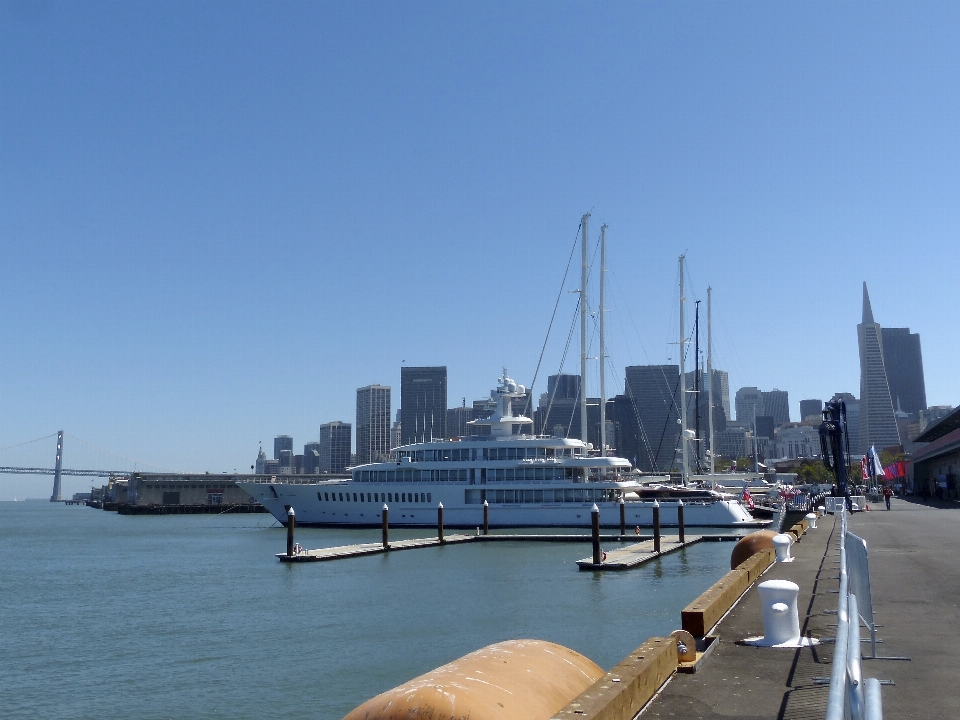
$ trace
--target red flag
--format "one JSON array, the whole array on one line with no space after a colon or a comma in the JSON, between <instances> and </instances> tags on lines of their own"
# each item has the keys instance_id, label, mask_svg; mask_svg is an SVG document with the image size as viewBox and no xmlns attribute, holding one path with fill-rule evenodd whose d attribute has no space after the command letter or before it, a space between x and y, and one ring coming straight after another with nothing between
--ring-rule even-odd
<instances>
[{"instance_id":1,"label":"red flag","mask_svg":"<svg viewBox=\"0 0 960 720\"><path fill-rule=\"evenodd\" d=\"M869 480L870 476L869 461L867 456L863 456L861 460L861 468L862 480Z\"/></svg>"},{"instance_id":2,"label":"red flag","mask_svg":"<svg viewBox=\"0 0 960 720\"><path fill-rule=\"evenodd\" d=\"M744 487L740 500L742 504L747 504L749 509L754 509L755 505L751 495L748 489Z\"/></svg>"}]
</instances>

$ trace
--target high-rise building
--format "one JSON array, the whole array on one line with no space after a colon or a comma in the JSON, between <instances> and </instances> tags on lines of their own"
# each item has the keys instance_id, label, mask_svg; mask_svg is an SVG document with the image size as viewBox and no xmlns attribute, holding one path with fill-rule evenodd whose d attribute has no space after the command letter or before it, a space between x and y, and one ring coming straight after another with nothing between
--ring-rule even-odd
<instances>
[{"instance_id":1,"label":"high-rise building","mask_svg":"<svg viewBox=\"0 0 960 720\"><path fill-rule=\"evenodd\" d=\"M762 399L761 415L772 417L776 427L784 424L790 422L788 391L782 391L774 388L772 391L765 391L761 393Z\"/></svg>"},{"instance_id":2,"label":"high-rise building","mask_svg":"<svg viewBox=\"0 0 960 720\"><path fill-rule=\"evenodd\" d=\"M261 446L258 453L255 464L255 468L254 472L257 474L263 474L265 471L265 464L267 459L265 454Z\"/></svg>"},{"instance_id":3,"label":"high-rise building","mask_svg":"<svg viewBox=\"0 0 960 720\"><path fill-rule=\"evenodd\" d=\"M294 474L293 454L292 449L281 449L278 456L280 473L285 475Z\"/></svg>"},{"instance_id":4,"label":"high-rise building","mask_svg":"<svg viewBox=\"0 0 960 720\"><path fill-rule=\"evenodd\" d=\"M919 334L910 332L909 328L882 328L881 332L884 363L892 401L895 408L911 415L915 418L919 418L920 412L927 408L922 357Z\"/></svg>"},{"instance_id":5,"label":"high-rise building","mask_svg":"<svg viewBox=\"0 0 960 720\"><path fill-rule=\"evenodd\" d=\"M621 404L615 403L618 416L630 416L631 412L637 423L634 447L625 446L619 450L629 459L636 457L636 466L645 471L666 472L678 466L680 429L678 421L679 415L678 395L680 380L679 366L675 365L655 365L651 366L628 366L625 370L625 391L626 407L621 411ZM624 431L625 439L629 439L630 433Z\"/></svg>"},{"instance_id":6,"label":"high-rise building","mask_svg":"<svg viewBox=\"0 0 960 720\"><path fill-rule=\"evenodd\" d=\"M319 434L319 469L321 473L342 473L350 466L351 456L351 442L352 428L351 424L337 421L320 425Z\"/></svg>"},{"instance_id":7,"label":"high-rise building","mask_svg":"<svg viewBox=\"0 0 960 720\"><path fill-rule=\"evenodd\" d=\"M404 445L414 443L445 439L448 435L446 425L447 397L447 369L444 365L432 367L401 367L401 438Z\"/></svg>"},{"instance_id":8,"label":"high-rise building","mask_svg":"<svg viewBox=\"0 0 960 720\"><path fill-rule=\"evenodd\" d=\"M857 326L861 374L860 397L861 406L860 417L860 446L868 448L874 445L878 448L899 445L901 441L894 411L894 407L885 365L881 327L874 319L867 289L866 282L863 282L863 309L862 322Z\"/></svg>"},{"instance_id":9,"label":"high-rise building","mask_svg":"<svg viewBox=\"0 0 960 720\"><path fill-rule=\"evenodd\" d=\"M823 402L824 401L817 399L800 400L800 420L805 421L810 418L814 418L818 421L822 418Z\"/></svg>"},{"instance_id":10,"label":"high-rise building","mask_svg":"<svg viewBox=\"0 0 960 720\"><path fill-rule=\"evenodd\" d=\"M831 397L830 402L834 402L843 401L846 408L847 426L847 430L851 455L855 458L863 455L868 448L864 447L861 440L860 426L861 410L861 403L852 393L841 392L835 394Z\"/></svg>"},{"instance_id":11,"label":"high-rise building","mask_svg":"<svg viewBox=\"0 0 960 720\"><path fill-rule=\"evenodd\" d=\"M320 442L314 442L305 444L301 472L303 474L317 474L319 471L319 458Z\"/></svg>"},{"instance_id":12,"label":"high-rise building","mask_svg":"<svg viewBox=\"0 0 960 720\"><path fill-rule=\"evenodd\" d=\"M447 410L447 431L451 437L463 437L469 435L471 427L468 423L473 419L473 407L468 407L464 405L460 407L451 408Z\"/></svg>"},{"instance_id":13,"label":"high-rise building","mask_svg":"<svg viewBox=\"0 0 960 720\"><path fill-rule=\"evenodd\" d=\"M736 415L737 422L746 423L751 427L757 415L763 414L762 409L763 400L761 391L755 387L742 387L737 392L735 397Z\"/></svg>"},{"instance_id":14,"label":"high-rise building","mask_svg":"<svg viewBox=\"0 0 960 720\"><path fill-rule=\"evenodd\" d=\"M766 415L758 415L755 420L755 435L758 437L764 437L773 440L775 436L775 428L777 424L772 416Z\"/></svg>"},{"instance_id":15,"label":"high-rise building","mask_svg":"<svg viewBox=\"0 0 960 720\"><path fill-rule=\"evenodd\" d=\"M402 442L401 411L397 409L394 422L391 427L390 434L391 442L391 450L401 446Z\"/></svg>"},{"instance_id":16,"label":"high-rise building","mask_svg":"<svg viewBox=\"0 0 960 720\"><path fill-rule=\"evenodd\" d=\"M281 459L280 451L284 450L289 450L292 454L293 446L293 438L288 435L280 435L275 438L274 445L274 452L273 459Z\"/></svg>"},{"instance_id":17,"label":"high-rise building","mask_svg":"<svg viewBox=\"0 0 960 720\"><path fill-rule=\"evenodd\" d=\"M374 384L357 389L356 414L356 450L358 465L382 461L389 458L391 446L391 387Z\"/></svg>"}]
</instances>

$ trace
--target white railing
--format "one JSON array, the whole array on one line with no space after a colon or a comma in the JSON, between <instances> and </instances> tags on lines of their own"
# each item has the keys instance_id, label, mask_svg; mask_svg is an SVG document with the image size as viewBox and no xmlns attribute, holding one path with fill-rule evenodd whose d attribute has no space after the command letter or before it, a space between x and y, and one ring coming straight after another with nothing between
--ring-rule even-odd
<instances>
[{"instance_id":1,"label":"white railing","mask_svg":"<svg viewBox=\"0 0 960 720\"><path fill-rule=\"evenodd\" d=\"M824 501L825 511L829 514L835 514L845 507L846 499L843 497L825 496ZM851 507L854 512L865 510L867 505L867 501L865 496L850 496Z\"/></svg>"},{"instance_id":2,"label":"white railing","mask_svg":"<svg viewBox=\"0 0 960 720\"><path fill-rule=\"evenodd\" d=\"M841 501L836 511L840 515L841 531L839 535L840 555L840 587L837 613L838 625L827 709L826 720L882 720L882 709L879 680L872 678L862 678L860 639L860 622L863 616L862 607L868 618L865 622L871 630L875 658L876 641L869 582L869 573L865 542L847 531L847 515L841 498L834 498ZM858 604L858 592L862 599Z\"/></svg>"}]
</instances>

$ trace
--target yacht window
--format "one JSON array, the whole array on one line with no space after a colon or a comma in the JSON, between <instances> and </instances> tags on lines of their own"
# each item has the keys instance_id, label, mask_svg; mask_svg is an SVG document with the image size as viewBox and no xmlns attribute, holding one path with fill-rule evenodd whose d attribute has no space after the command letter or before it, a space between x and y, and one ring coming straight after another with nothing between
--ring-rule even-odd
<instances>
[{"instance_id":1,"label":"yacht window","mask_svg":"<svg viewBox=\"0 0 960 720\"><path fill-rule=\"evenodd\" d=\"M523 501L526 503L534 503L534 490L523 490L523 496L524 494Z\"/></svg>"},{"instance_id":2,"label":"yacht window","mask_svg":"<svg viewBox=\"0 0 960 720\"><path fill-rule=\"evenodd\" d=\"M534 490L534 502L538 503L542 503L544 499L544 490Z\"/></svg>"},{"instance_id":3,"label":"yacht window","mask_svg":"<svg viewBox=\"0 0 960 720\"><path fill-rule=\"evenodd\" d=\"M402 493L401 496L402 502L406 502L407 501L407 497L406 493Z\"/></svg>"},{"instance_id":4,"label":"yacht window","mask_svg":"<svg viewBox=\"0 0 960 720\"><path fill-rule=\"evenodd\" d=\"M427 502L431 502L431 493L427 493Z\"/></svg>"},{"instance_id":5,"label":"yacht window","mask_svg":"<svg viewBox=\"0 0 960 720\"><path fill-rule=\"evenodd\" d=\"M377 493L374 493L374 502L379 502L379 498Z\"/></svg>"}]
</instances>

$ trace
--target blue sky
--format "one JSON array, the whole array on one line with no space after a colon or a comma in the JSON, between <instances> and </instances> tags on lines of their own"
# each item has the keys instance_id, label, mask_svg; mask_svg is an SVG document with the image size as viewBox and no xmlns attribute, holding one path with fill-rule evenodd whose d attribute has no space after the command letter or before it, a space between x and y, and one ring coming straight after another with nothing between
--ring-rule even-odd
<instances>
[{"instance_id":1,"label":"blue sky","mask_svg":"<svg viewBox=\"0 0 960 720\"><path fill-rule=\"evenodd\" d=\"M286 432L300 449L329 420L353 421L356 387L376 382L392 385L398 406L400 364L447 364L450 406L486 395L504 364L519 383L531 383L582 213L591 212L591 237L608 222L611 395L628 365L677 361L677 256L686 252L691 301L714 289L715 366L730 371L731 389L746 385L789 390L794 419L800 399L860 390L856 335L863 279L868 281L877 322L921 333L929 404L957 404L960 392L953 356L960 333L950 313L960 226L960 4L954 2L516 3L341 2L54 3L0 2L0 448L61 430L119 454L168 467L216 472L250 467L260 442ZM559 367L576 298L564 291L536 389ZM0 477L0 497L49 495L48 478ZM70 480L65 490L82 490L86 480ZM576 372L574 345L565 369Z\"/></svg>"}]
</instances>

